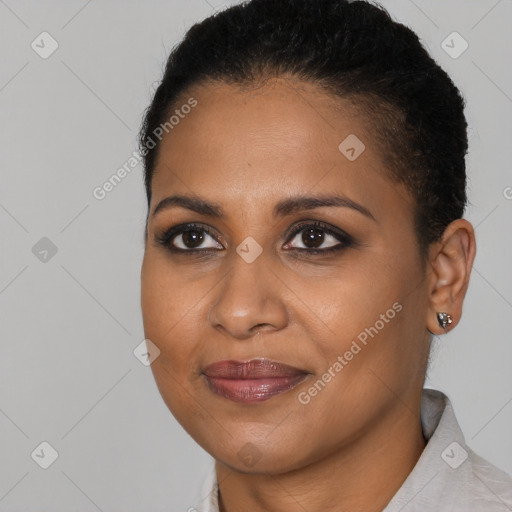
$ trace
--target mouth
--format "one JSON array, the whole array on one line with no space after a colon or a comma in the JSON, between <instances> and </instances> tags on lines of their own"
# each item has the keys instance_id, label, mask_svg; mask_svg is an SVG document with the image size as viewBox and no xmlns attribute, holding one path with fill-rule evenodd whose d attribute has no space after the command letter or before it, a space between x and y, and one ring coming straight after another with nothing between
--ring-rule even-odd
<instances>
[{"instance_id":1,"label":"mouth","mask_svg":"<svg viewBox=\"0 0 512 512\"><path fill-rule=\"evenodd\" d=\"M216 362L206 367L202 372L211 391L217 394L235 402L248 403L264 401L292 389L302 382L310 373L304 370L265 358L260 358L247 361L228 360Z\"/></svg>"}]
</instances>

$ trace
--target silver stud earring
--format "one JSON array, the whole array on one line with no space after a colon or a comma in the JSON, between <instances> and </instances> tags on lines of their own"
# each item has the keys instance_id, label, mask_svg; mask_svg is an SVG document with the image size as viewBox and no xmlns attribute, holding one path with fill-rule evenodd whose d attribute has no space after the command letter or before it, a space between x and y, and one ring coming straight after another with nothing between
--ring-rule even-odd
<instances>
[{"instance_id":1,"label":"silver stud earring","mask_svg":"<svg viewBox=\"0 0 512 512\"><path fill-rule=\"evenodd\" d=\"M440 327L441 327L445 330L446 330L446 326L451 324L452 322L452 316L444 312L438 312L437 315L437 319Z\"/></svg>"}]
</instances>

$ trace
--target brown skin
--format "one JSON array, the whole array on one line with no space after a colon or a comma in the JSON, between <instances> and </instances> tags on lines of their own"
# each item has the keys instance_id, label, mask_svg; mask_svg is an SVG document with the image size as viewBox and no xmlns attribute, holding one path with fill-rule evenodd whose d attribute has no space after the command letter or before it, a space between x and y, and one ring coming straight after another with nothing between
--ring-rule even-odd
<instances>
[{"instance_id":1,"label":"brown skin","mask_svg":"<svg viewBox=\"0 0 512 512\"><path fill-rule=\"evenodd\" d=\"M346 100L334 99L312 85L280 78L252 91L224 84L196 86L186 93L198 100L198 106L163 140L152 186L151 214L160 200L172 194L195 195L223 206L225 217L218 219L177 207L164 210L148 220L148 235L142 270L142 306L145 334L162 351L151 367L163 400L183 427L215 459L223 511L382 511L412 470L425 446L418 415L429 347L429 333L442 334L435 312L446 311L453 316L452 330L459 322L475 252L474 230L469 222L460 218L448 226L442 240L431 245L426 266L422 265L413 224L414 203L411 194L386 176L381 150L371 135L371 120L362 118ZM256 404L239 404L211 392L200 372L211 362L230 359L244 360L265 357L309 371L311 375L296 388ZM288 230L299 222L317 220L345 231L356 240L356 245L327 256L293 252L290 247L308 249L302 233L286 239ZM173 254L154 239L169 227L190 221L212 227L213 234L205 233L202 248L223 249L208 256ZM349 348L360 332L373 325L396 301L403 307L306 406L298 400ZM375 221L348 207L323 207L274 218L271 211L277 201L296 195L326 195L341 194L369 209ZM367 148L353 163L338 151L338 145L350 134L357 134ZM254 262L248 264L235 250L250 235L264 250ZM238 452L248 443L260 459L248 467ZM337 239L325 233L320 249L340 244ZM194 250L182 234L172 240L179 247Z\"/></svg>"}]
</instances>

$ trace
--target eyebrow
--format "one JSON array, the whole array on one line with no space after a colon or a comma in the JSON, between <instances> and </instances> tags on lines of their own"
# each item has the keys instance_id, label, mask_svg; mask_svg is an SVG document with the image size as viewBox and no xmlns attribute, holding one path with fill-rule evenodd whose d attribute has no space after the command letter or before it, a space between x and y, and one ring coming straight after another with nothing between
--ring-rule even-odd
<instances>
[{"instance_id":1,"label":"eyebrow","mask_svg":"<svg viewBox=\"0 0 512 512\"><path fill-rule=\"evenodd\" d=\"M344 207L352 209L375 221L376 220L372 213L365 207L347 197L338 195L329 195L327 196L313 196L309 197L299 196L293 196L282 200L277 203L273 210L274 217L283 217L299 211L310 210L321 207ZM173 195L162 199L155 208L151 216L153 217L162 211L174 207L180 207L188 209L199 214L216 218L220 218L224 216L223 209L219 204L208 201L196 196Z\"/></svg>"}]
</instances>

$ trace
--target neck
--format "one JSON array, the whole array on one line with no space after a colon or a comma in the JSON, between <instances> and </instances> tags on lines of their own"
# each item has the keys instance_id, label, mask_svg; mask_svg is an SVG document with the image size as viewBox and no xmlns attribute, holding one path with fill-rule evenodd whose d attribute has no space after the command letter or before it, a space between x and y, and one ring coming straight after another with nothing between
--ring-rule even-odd
<instances>
[{"instance_id":1,"label":"neck","mask_svg":"<svg viewBox=\"0 0 512 512\"><path fill-rule=\"evenodd\" d=\"M219 484L219 502L220 512L232 512L249 509L253 512L304 512L330 512L352 510L368 512L379 512L383 510L411 472L421 455L426 444L422 431L419 413L421 396L413 404L409 402L410 409L401 402L381 421L370 430L349 445L310 465L290 472L278 474L253 474L241 473L221 463L216 462L216 471Z\"/></svg>"}]
</instances>

